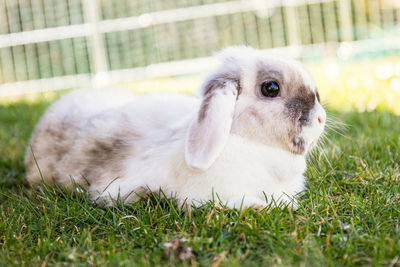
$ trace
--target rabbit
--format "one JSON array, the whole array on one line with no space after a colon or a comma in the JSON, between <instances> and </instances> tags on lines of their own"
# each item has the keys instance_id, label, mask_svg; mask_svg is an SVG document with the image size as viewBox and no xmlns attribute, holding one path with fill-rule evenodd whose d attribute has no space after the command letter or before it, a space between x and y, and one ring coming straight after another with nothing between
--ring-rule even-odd
<instances>
[{"instance_id":1,"label":"rabbit","mask_svg":"<svg viewBox=\"0 0 400 267\"><path fill-rule=\"evenodd\" d=\"M161 93L138 96L132 93L111 89L81 89L64 96L50 106L35 128L25 158L27 178L31 185L50 184L61 184L71 189L76 183L84 188L93 200L102 205L112 205L118 198L128 205L149 193L162 191L166 197L174 197L179 203L200 206L211 200L229 208L264 207L274 202L296 206L295 195L305 189L306 154L314 148L324 130L327 115L321 104L314 80L302 64L294 60L270 55L264 51L245 46L227 47L216 55L221 65L208 76L199 91L199 97L186 95Z\"/></svg>"}]
</instances>

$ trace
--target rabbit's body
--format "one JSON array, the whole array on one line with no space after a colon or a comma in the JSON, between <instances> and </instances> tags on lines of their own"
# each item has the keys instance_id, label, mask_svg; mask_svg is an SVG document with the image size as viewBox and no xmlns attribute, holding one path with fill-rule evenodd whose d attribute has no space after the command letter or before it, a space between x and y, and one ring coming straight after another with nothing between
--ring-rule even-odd
<instances>
[{"instance_id":1,"label":"rabbit's body","mask_svg":"<svg viewBox=\"0 0 400 267\"><path fill-rule=\"evenodd\" d=\"M274 98L259 101L245 91L254 85L249 80L252 76L238 80L224 74L222 78L211 76L203 88L203 100L196 97L168 94L159 94L139 96L116 90L80 90L65 96L52 105L37 125L26 155L27 176L30 184L40 184L42 177L47 184L58 183L70 187L76 183L87 189L93 199L100 203L111 204L113 199L121 198L125 203L133 202L149 191L157 192L161 189L165 195L175 197L181 202L197 204L213 199L227 203L230 207L266 205L265 197L290 202L292 196L304 189L305 154L322 132L323 124L317 122L326 115L314 96L305 101L303 95L293 97L289 100ZM279 124L270 120L270 116L287 118L295 125L295 129L286 122ZM263 117L265 101L273 108ZM301 107L303 112L296 113ZM241 89L237 90L239 82ZM280 103L286 103L282 108Z\"/></svg>"},{"instance_id":2,"label":"rabbit's body","mask_svg":"<svg viewBox=\"0 0 400 267\"><path fill-rule=\"evenodd\" d=\"M280 149L258 144L237 135L231 135L226 146L217 160L206 173L193 170L184 163L184 138L191 119L198 109L200 102L194 97L167 94L127 97L126 93L115 89L103 90L88 89L72 93L54 103L41 120L31 142L33 152L39 165L39 170L29 148L27 152L27 174L31 183L41 183L41 173L47 184L58 183L71 187L75 182L88 190L92 198L100 202L110 203L111 199L121 198L127 202L135 201L139 195L148 190L156 192L160 189L168 196L175 196L180 200L199 204L214 197L229 203L236 200L240 206L244 196L253 196L263 204L264 195L279 197L276 192L285 192L284 198L302 190L304 180L302 174L305 168L305 158ZM213 177L221 177L217 181ZM276 169L276 165L283 168Z\"/></svg>"}]
</instances>

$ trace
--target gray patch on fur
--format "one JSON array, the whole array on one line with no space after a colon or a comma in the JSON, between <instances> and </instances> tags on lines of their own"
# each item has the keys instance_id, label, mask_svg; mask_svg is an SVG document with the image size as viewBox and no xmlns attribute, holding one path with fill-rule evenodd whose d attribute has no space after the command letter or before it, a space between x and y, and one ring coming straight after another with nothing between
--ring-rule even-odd
<instances>
[{"instance_id":1,"label":"gray patch on fur","mask_svg":"<svg viewBox=\"0 0 400 267\"><path fill-rule=\"evenodd\" d=\"M209 107L216 90L223 90L223 94L225 95L229 93L224 90L227 82L232 82L237 84L236 89L237 87L237 96L240 94L239 75L237 71L228 71L222 72L210 76L206 82L203 86L203 99L199 110L198 121L200 123L206 118Z\"/></svg>"},{"instance_id":2,"label":"gray patch on fur","mask_svg":"<svg viewBox=\"0 0 400 267\"><path fill-rule=\"evenodd\" d=\"M314 93L311 92L304 89L298 91L303 92L297 96L290 98L285 101L285 105L288 116L294 121L299 120L301 126L307 125L309 117L310 110L314 107L315 103L315 97Z\"/></svg>"},{"instance_id":3,"label":"gray patch on fur","mask_svg":"<svg viewBox=\"0 0 400 267\"><path fill-rule=\"evenodd\" d=\"M68 136L68 135L71 130L71 129L75 129L73 126L64 121L60 123L59 127L54 127L53 125L49 125L44 129L44 133L43 134L48 136L52 138L53 142L52 145L47 147L48 151L46 153L55 155L57 161L58 161L62 160L63 156L68 152L68 146L65 146L65 140L69 140L70 136Z\"/></svg>"},{"instance_id":4,"label":"gray patch on fur","mask_svg":"<svg viewBox=\"0 0 400 267\"><path fill-rule=\"evenodd\" d=\"M214 92L213 91L209 91L204 97L201 104L198 117L198 121L199 123L203 121L205 118L209 108L209 106L213 96L214 96Z\"/></svg>"},{"instance_id":5,"label":"gray patch on fur","mask_svg":"<svg viewBox=\"0 0 400 267\"><path fill-rule=\"evenodd\" d=\"M126 158L131 153L131 145L129 141L132 137L139 137L133 133L116 133L106 138L101 138L93 140L92 142L85 151L85 157L86 159L85 166L81 174L84 177L91 183L95 182L105 177L104 174L112 174L114 177L106 177L110 179L114 179L120 176L124 168L123 163Z\"/></svg>"},{"instance_id":6,"label":"gray patch on fur","mask_svg":"<svg viewBox=\"0 0 400 267\"><path fill-rule=\"evenodd\" d=\"M303 138L299 137L295 137L293 140L293 146L295 147L295 151L293 151L294 153L299 154L303 154L305 150L305 142Z\"/></svg>"},{"instance_id":7,"label":"gray patch on fur","mask_svg":"<svg viewBox=\"0 0 400 267\"><path fill-rule=\"evenodd\" d=\"M287 99L285 102L285 104L287 115L293 123L295 130L291 131L289 135L292 140L294 151L291 151L297 154L302 154L305 150L305 143L303 139L297 136L298 133L301 132L301 128L305 126L310 125L311 122L309 118L311 109L315 106L315 95L312 91L304 89L299 89L299 95L295 97Z\"/></svg>"},{"instance_id":8,"label":"gray patch on fur","mask_svg":"<svg viewBox=\"0 0 400 267\"><path fill-rule=\"evenodd\" d=\"M40 176L42 173L44 182L52 185L57 179L57 170L55 167L55 162L62 161L63 157L68 154L69 150L73 145L75 141L76 126L69 122L68 118L65 118L62 122L58 123L49 122L39 127L35 130L31 140L31 145L28 149L26 156L26 173L32 183L41 183L41 177ZM49 157L55 160L48 160Z\"/></svg>"},{"instance_id":9,"label":"gray patch on fur","mask_svg":"<svg viewBox=\"0 0 400 267\"><path fill-rule=\"evenodd\" d=\"M229 71L219 72L210 76L207 80L203 86L202 95L205 96L210 92L214 90L219 88L223 88L226 82L233 82L238 84L239 85L240 84L239 80L239 76L240 74L238 70L233 70ZM240 86L237 87L238 93L239 95L240 93Z\"/></svg>"}]
</instances>

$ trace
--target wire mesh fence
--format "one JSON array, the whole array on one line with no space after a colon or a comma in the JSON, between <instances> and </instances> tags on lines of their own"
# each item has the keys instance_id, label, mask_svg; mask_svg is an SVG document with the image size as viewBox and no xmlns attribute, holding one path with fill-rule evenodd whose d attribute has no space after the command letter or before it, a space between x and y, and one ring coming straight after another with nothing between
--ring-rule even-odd
<instances>
[{"instance_id":1,"label":"wire mesh fence","mask_svg":"<svg viewBox=\"0 0 400 267\"><path fill-rule=\"evenodd\" d=\"M297 56L305 56L318 53L315 49L303 49L311 45L372 40L380 50L388 46L400 49L400 43L398 39L400 35L400 1L396 0L222 0L7 0L0 0L0 93L26 92L35 88L56 89L72 87L86 86L97 79L99 84L138 78L146 76L146 66L162 66L165 71L155 68L156 75L166 75L192 72L202 70L202 61L191 61L191 59L206 58L214 51L229 45L244 44L263 49L282 47L297 48Z\"/></svg>"}]
</instances>

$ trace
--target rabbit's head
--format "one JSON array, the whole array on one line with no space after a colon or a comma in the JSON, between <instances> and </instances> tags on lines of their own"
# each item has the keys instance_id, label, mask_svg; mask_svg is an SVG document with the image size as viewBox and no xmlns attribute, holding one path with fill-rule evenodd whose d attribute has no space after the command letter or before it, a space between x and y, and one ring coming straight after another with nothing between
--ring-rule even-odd
<instances>
[{"instance_id":1,"label":"rabbit's head","mask_svg":"<svg viewBox=\"0 0 400 267\"><path fill-rule=\"evenodd\" d=\"M314 146L325 128L326 114L320 103L316 86L312 77L300 63L296 61L271 56L262 51L247 47L230 47L221 52L222 65L208 77L201 90L202 102L196 117L192 122L188 131L185 147L185 157L187 164L193 168L205 170L212 164L222 150L231 133L270 146L279 147L295 154L304 155Z\"/></svg>"}]
</instances>

